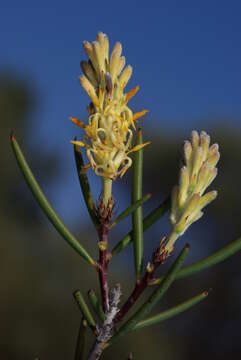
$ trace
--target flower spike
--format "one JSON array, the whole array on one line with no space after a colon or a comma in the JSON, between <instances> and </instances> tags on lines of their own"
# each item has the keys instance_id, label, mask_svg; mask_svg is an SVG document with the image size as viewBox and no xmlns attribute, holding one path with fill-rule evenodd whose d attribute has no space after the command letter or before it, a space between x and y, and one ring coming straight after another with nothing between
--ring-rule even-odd
<instances>
[{"instance_id":1,"label":"flower spike","mask_svg":"<svg viewBox=\"0 0 241 360\"><path fill-rule=\"evenodd\" d=\"M203 131L199 135L197 131L193 131L191 135L191 142L185 140L183 149L184 161L184 166L180 169L179 180L179 185L173 188L171 200L171 210L170 219L172 226L172 230L164 249L170 253L173 251L173 247L178 237L182 235L188 228L191 224L200 219L203 215L202 209L215 199L217 196L217 191L211 191L203 195L207 188L215 178L217 174L217 170L216 166L220 156L217 143L210 147L210 136Z\"/></svg>"},{"instance_id":2,"label":"flower spike","mask_svg":"<svg viewBox=\"0 0 241 360\"><path fill-rule=\"evenodd\" d=\"M71 121L84 130L85 134L83 141L72 141L72 143L80 146L85 147L88 158L92 168L95 172L99 176L113 180L118 176L122 177L132 164L132 160L128 155L132 152L140 150L146 143L139 147L132 147L133 129L136 130L135 121L146 114L147 109L133 115L132 110L126 105L129 101L136 93L139 89L138 86L124 94L124 89L132 74L132 67L129 65L125 67L125 58L122 54L122 45L117 41L109 57L109 41L106 34L99 32L95 41L91 43L86 41L82 44L89 61L81 61L81 67L83 74L80 78L80 83L83 88L90 98L91 102L87 109L89 113L88 124L86 124L74 117L69 118Z\"/></svg>"}]
</instances>

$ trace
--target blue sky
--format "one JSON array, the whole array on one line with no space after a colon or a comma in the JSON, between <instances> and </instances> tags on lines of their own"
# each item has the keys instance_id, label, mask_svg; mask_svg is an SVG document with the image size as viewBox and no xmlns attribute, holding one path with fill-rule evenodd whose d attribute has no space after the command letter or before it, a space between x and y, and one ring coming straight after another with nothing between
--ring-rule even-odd
<instances>
[{"instance_id":1,"label":"blue sky","mask_svg":"<svg viewBox=\"0 0 241 360\"><path fill-rule=\"evenodd\" d=\"M151 110L145 123L152 127L168 127L174 131L181 130L188 132L193 128L203 129L203 118L208 124L219 117L229 117L236 126L241 126L241 73L240 69L241 59L241 1L156 1L152 0L144 1L44 1L39 2L14 0L1 4L0 23L1 54L0 59L0 69L10 69L20 76L27 78L35 90L38 97L38 105L33 115L34 142L41 148L63 152L63 158L66 163L66 173L73 174L72 150L67 141L79 132L67 119L70 114L86 120L86 110L87 98L77 82L80 71L79 64L84 55L82 48L82 40L94 40L98 30L108 33L112 45L117 41L122 42L127 62L135 68L130 86L140 85L141 90L132 102L134 110L145 108ZM60 185L68 198L73 198L77 185L71 186L71 176L66 175ZM70 211L65 209L64 200L58 200L58 191L51 196L65 216L70 219Z\"/></svg>"}]
</instances>

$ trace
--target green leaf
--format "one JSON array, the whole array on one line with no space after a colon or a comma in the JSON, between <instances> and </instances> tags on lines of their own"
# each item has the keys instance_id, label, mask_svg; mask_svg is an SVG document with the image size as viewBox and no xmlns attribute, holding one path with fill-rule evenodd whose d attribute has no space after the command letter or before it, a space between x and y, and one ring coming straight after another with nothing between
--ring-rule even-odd
<instances>
[{"instance_id":1,"label":"green leaf","mask_svg":"<svg viewBox=\"0 0 241 360\"><path fill-rule=\"evenodd\" d=\"M104 322L106 317L101 304L97 297L97 296L94 291L92 289L88 291L88 297L91 304L95 312L101 321L102 322Z\"/></svg>"},{"instance_id":2,"label":"green leaf","mask_svg":"<svg viewBox=\"0 0 241 360\"><path fill-rule=\"evenodd\" d=\"M80 291L81 290L76 290L73 294L75 300L83 316L86 320L90 328L94 331L95 331L96 325L95 321Z\"/></svg>"},{"instance_id":3,"label":"green leaf","mask_svg":"<svg viewBox=\"0 0 241 360\"><path fill-rule=\"evenodd\" d=\"M139 200L138 200L135 202L121 213L122 214L118 215L111 225L110 228L110 229L117 225L117 224L131 214L138 208L145 203L145 202L149 200L152 195L153 194L149 193L147 194Z\"/></svg>"},{"instance_id":4,"label":"green leaf","mask_svg":"<svg viewBox=\"0 0 241 360\"><path fill-rule=\"evenodd\" d=\"M187 256L189 249L189 245L186 245L181 252L175 261L171 268L158 287L152 294L148 299L127 322L122 325L119 330L112 338L109 343L110 345L119 338L124 335L128 332L132 330L136 325L140 321L151 312L154 307L161 299L174 281L177 274L185 260Z\"/></svg>"},{"instance_id":5,"label":"green leaf","mask_svg":"<svg viewBox=\"0 0 241 360\"><path fill-rule=\"evenodd\" d=\"M208 292L206 291L180 304L160 313L154 316L148 318L137 323L132 330L138 330L144 327L150 326L171 318L189 309L203 300L208 296Z\"/></svg>"},{"instance_id":6,"label":"green leaf","mask_svg":"<svg viewBox=\"0 0 241 360\"><path fill-rule=\"evenodd\" d=\"M134 255L136 275L137 281L141 277L143 264L143 221L142 206L139 206L132 214L132 228L133 226L132 234L134 250ZM134 203L142 198L142 188L143 166L143 149L139 149L138 151L134 153L133 160L133 167L132 190L132 203ZM142 138L142 131L139 127L136 137L135 146L141 145L143 143Z\"/></svg>"},{"instance_id":7,"label":"green leaf","mask_svg":"<svg viewBox=\"0 0 241 360\"><path fill-rule=\"evenodd\" d=\"M217 264L223 261L233 255L237 252L241 250L241 238L236 239L238 240L233 241L219 250L213 254L195 263L185 267L178 272L176 279L179 279L187 277L204 270ZM155 285L160 284L163 278L160 278L153 280L152 285Z\"/></svg>"},{"instance_id":8,"label":"green leaf","mask_svg":"<svg viewBox=\"0 0 241 360\"><path fill-rule=\"evenodd\" d=\"M150 227L164 215L170 208L170 197L167 198L167 199L156 208L148 215L144 218L143 223L143 231L145 231ZM132 242L133 238L132 237L133 233L131 230L128 234L123 237L113 249L111 253L111 257L116 255L123 250Z\"/></svg>"},{"instance_id":9,"label":"green leaf","mask_svg":"<svg viewBox=\"0 0 241 360\"><path fill-rule=\"evenodd\" d=\"M82 317L79 329L77 341L75 353L75 360L84 360L84 352L86 339L87 321L83 318Z\"/></svg>"},{"instance_id":10,"label":"green leaf","mask_svg":"<svg viewBox=\"0 0 241 360\"><path fill-rule=\"evenodd\" d=\"M93 266L97 266L93 259L84 248L67 228L63 223L52 207L43 193L32 172L26 161L18 143L14 136L12 134L11 138L11 144L18 164L22 173L35 198L42 209L50 221L63 238L68 242L70 246L90 264Z\"/></svg>"},{"instance_id":11,"label":"green leaf","mask_svg":"<svg viewBox=\"0 0 241 360\"><path fill-rule=\"evenodd\" d=\"M80 150L80 146L74 145L74 151L76 166L78 174L80 186L82 191L85 203L90 216L95 227L98 229L100 224L99 223L96 213L95 205L87 176L85 171L84 170L84 163L82 155Z\"/></svg>"}]
</instances>

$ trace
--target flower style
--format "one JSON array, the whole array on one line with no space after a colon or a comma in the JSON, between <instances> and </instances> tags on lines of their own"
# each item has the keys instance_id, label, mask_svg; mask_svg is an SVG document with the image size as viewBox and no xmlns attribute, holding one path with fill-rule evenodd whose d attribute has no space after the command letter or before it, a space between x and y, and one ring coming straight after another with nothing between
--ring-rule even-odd
<instances>
[{"instance_id":1,"label":"flower style","mask_svg":"<svg viewBox=\"0 0 241 360\"><path fill-rule=\"evenodd\" d=\"M168 253L172 253L174 244L178 237L182 235L187 230L190 225L201 218L203 214L202 209L216 198L217 194L217 191L210 191L204 195L204 193L207 188L213 181L217 174L217 170L216 166L219 160L220 156L218 144L213 144L210 148L210 136L202 131L199 137L198 131L193 131L191 135L191 142L185 140L184 147L184 166L180 169L179 180L179 185L174 187L172 192L170 221L172 225L172 230L170 235L165 244L165 250Z\"/></svg>"},{"instance_id":2,"label":"flower style","mask_svg":"<svg viewBox=\"0 0 241 360\"><path fill-rule=\"evenodd\" d=\"M113 180L119 175L122 177L133 162L128 155L132 152L138 150L150 142L133 147L132 146L133 133L131 128L135 129L135 121L146 114L146 110L133 114L128 105L129 100L134 96L139 89L138 86L126 93L123 92L132 74L132 67L129 65L125 68L125 57L121 56L122 50L122 45L117 41L109 58L109 41L107 35L99 32L96 40L92 44L86 41L82 44L89 60L81 62L81 67L84 74L80 78L81 85L92 100L87 109L89 113L88 124L86 125L81 121L76 118L71 117L70 120L80 127L84 129L85 135L81 141L72 141L72 143L85 148L90 164L88 166L95 170L96 175Z\"/></svg>"}]
</instances>

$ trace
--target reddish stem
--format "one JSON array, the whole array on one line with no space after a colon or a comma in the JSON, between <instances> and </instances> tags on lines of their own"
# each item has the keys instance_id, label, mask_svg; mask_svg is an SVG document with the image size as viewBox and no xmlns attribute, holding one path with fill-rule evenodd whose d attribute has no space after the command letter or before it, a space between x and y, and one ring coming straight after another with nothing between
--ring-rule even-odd
<instances>
[{"instance_id":1,"label":"reddish stem","mask_svg":"<svg viewBox=\"0 0 241 360\"><path fill-rule=\"evenodd\" d=\"M146 271L144 275L139 282L137 282L133 291L129 297L115 317L114 322L116 323L122 320L127 313L128 313L130 309L136 302L140 296L144 291L153 277L156 270L166 259L168 255L165 251L161 251L160 246L153 254L151 264L148 266Z\"/></svg>"},{"instance_id":2,"label":"reddish stem","mask_svg":"<svg viewBox=\"0 0 241 360\"><path fill-rule=\"evenodd\" d=\"M144 275L140 281L136 283L135 287L132 293L124 304L121 308L120 310L117 314L114 321L116 323L122 320L126 314L127 314L130 309L135 303L140 296L146 288L147 287L149 282L153 277L153 272L151 273L146 271L145 275Z\"/></svg>"},{"instance_id":3,"label":"reddish stem","mask_svg":"<svg viewBox=\"0 0 241 360\"><path fill-rule=\"evenodd\" d=\"M109 290L107 276L107 269L108 263L107 256L108 234L108 227L104 224L102 224L99 231L99 240L100 238L99 247L99 277L101 293L103 307L105 312L110 309L109 308Z\"/></svg>"}]
</instances>

